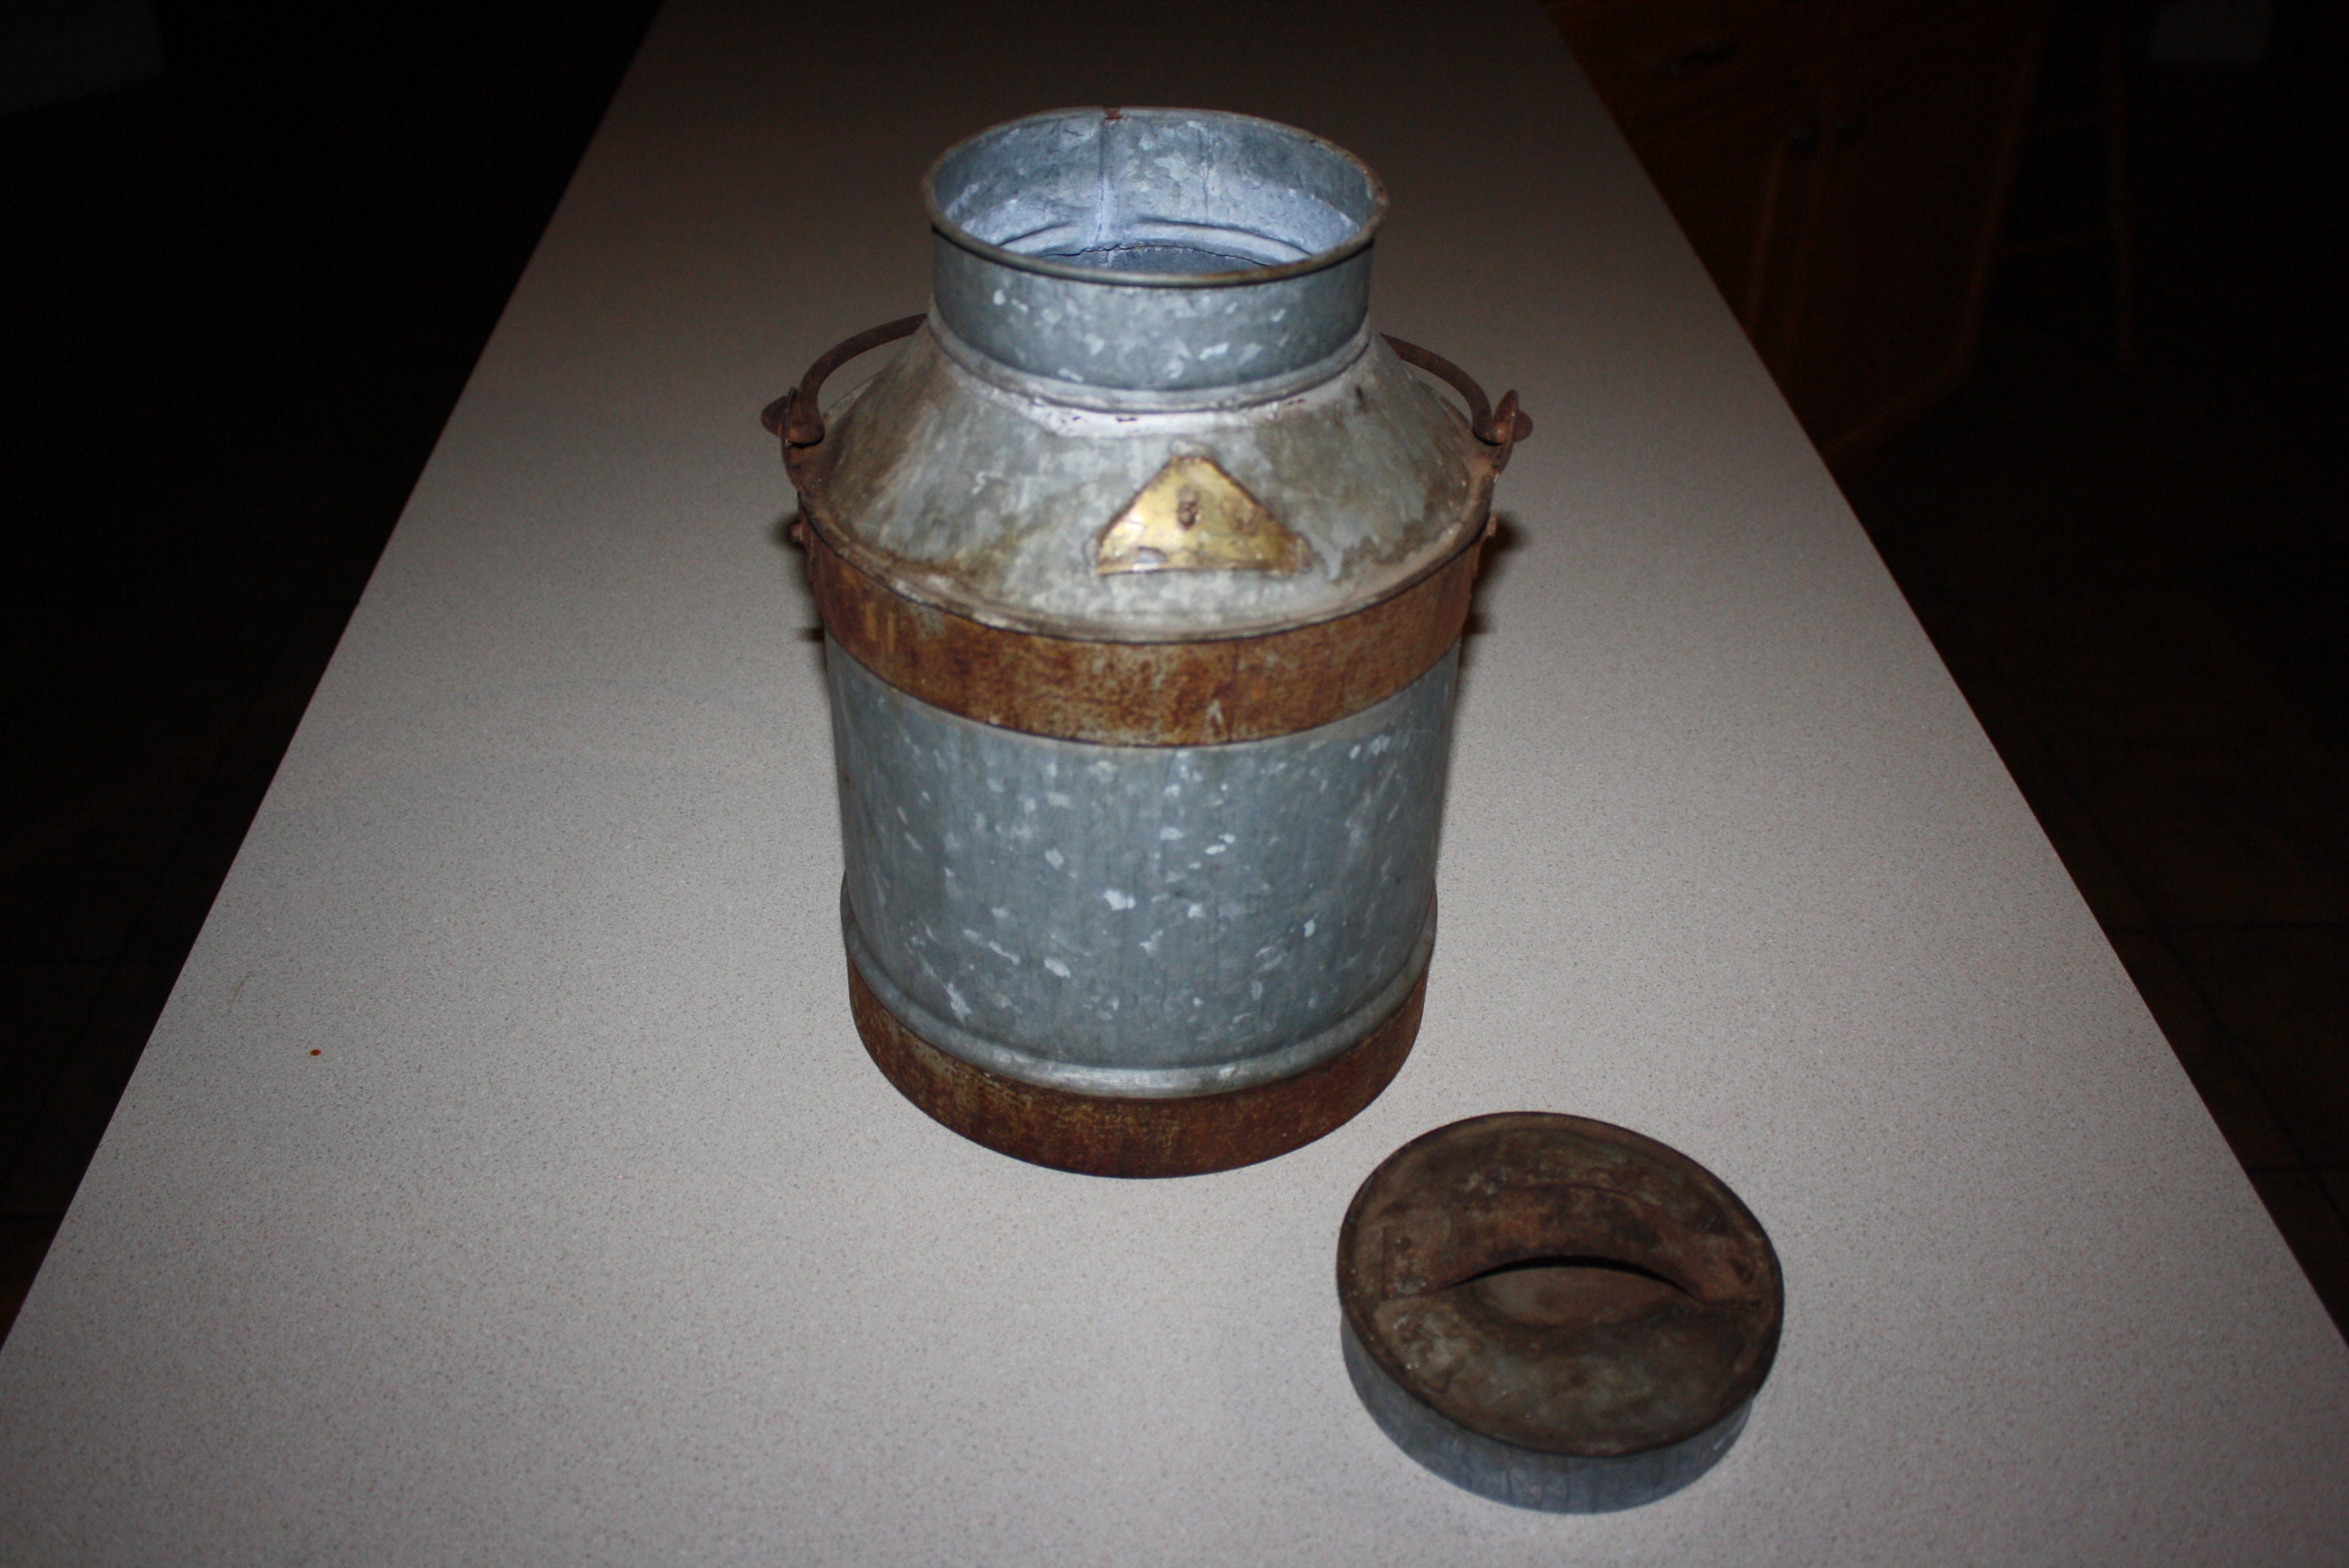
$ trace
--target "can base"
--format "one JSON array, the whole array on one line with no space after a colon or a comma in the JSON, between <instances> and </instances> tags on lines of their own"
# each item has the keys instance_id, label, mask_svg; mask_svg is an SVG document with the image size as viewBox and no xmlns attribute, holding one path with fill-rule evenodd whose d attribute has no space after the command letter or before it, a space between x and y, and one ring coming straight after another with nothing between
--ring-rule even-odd
<instances>
[{"instance_id":1,"label":"can base","mask_svg":"<svg viewBox=\"0 0 2349 1568\"><path fill-rule=\"evenodd\" d=\"M978 1143L1031 1163L1086 1174L1136 1178L1201 1174L1257 1163L1303 1146L1337 1129L1374 1100L1398 1071L1417 1037L1425 989L1424 975L1395 1011L1344 1053L1293 1077L1217 1094L1160 1099L1086 1096L1013 1079L971 1064L924 1040L877 1000L853 960L847 963L853 1015L868 1053L895 1087L933 1119Z\"/></svg>"}]
</instances>

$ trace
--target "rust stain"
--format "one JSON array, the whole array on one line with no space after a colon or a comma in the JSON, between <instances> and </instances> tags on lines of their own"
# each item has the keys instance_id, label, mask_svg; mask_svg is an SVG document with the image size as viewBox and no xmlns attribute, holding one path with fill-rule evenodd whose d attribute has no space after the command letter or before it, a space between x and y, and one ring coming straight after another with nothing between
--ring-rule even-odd
<instances>
[{"instance_id":1,"label":"rust stain","mask_svg":"<svg viewBox=\"0 0 2349 1568\"><path fill-rule=\"evenodd\" d=\"M1456 1122L1414 1140L1381 1165L1357 1191L1341 1231L1338 1262L1340 1301L1351 1329L1384 1371L1413 1396L1472 1431L1538 1451L1589 1458L1619 1458L1665 1447L1702 1432L1754 1397L1773 1363L1783 1321L1783 1276L1765 1233L1733 1193L1702 1167L1663 1144L1603 1122L1545 1113L1504 1113Z\"/></svg>"},{"instance_id":2,"label":"rust stain","mask_svg":"<svg viewBox=\"0 0 2349 1568\"><path fill-rule=\"evenodd\" d=\"M909 599L846 561L818 528L804 533L811 583L826 631L843 651L891 685L925 702L988 724L1026 733L1105 744L1148 745L1214 744L1293 733L1356 713L1400 691L1434 665L1457 639L1466 616L1482 542L1481 534L1434 572L1395 595L1347 616L1256 636L1193 642L1122 643L1057 637L999 628Z\"/></svg>"},{"instance_id":3,"label":"rust stain","mask_svg":"<svg viewBox=\"0 0 2349 1568\"><path fill-rule=\"evenodd\" d=\"M1343 1124L1376 1098L1399 1069L1417 1035L1425 987L1424 977L1395 1012L1346 1053L1299 1075L1226 1093L1174 1099L1128 1099L1079 1095L1011 1079L976 1067L925 1041L880 1003L849 960L852 1012L869 1055L895 1088L931 1118L966 1138L1019 1160L1079 1173L1134 1178L1182 1176L1237 1168L1273 1158L1311 1142Z\"/></svg>"}]
</instances>

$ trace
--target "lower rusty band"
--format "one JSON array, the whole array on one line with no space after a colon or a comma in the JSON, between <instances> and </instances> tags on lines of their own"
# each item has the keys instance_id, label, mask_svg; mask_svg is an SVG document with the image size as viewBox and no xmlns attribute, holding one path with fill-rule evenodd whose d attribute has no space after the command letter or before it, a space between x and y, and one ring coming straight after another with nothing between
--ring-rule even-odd
<instances>
[{"instance_id":1,"label":"lower rusty band","mask_svg":"<svg viewBox=\"0 0 2349 1568\"><path fill-rule=\"evenodd\" d=\"M1425 990L1424 976L1394 1012L1345 1053L1293 1077L1221 1094L1149 1099L1087 1096L1038 1086L988 1071L938 1048L915 1034L874 995L852 959L848 967L853 1014L866 1048L881 1070L905 1097L938 1122L974 1141L1031 1163L1087 1174L1124 1177L1164 1177L1200 1174L1253 1164L1295 1150L1340 1127L1377 1097L1398 1071L1417 1036Z\"/></svg>"},{"instance_id":2,"label":"lower rusty band","mask_svg":"<svg viewBox=\"0 0 2349 1568\"><path fill-rule=\"evenodd\" d=\"M1348 717L1401 691L1433 665L1463 631L1481 551L1480 535L1433 573L1398 594L1337 619L1246 637L1168 643L1087 641L999 628L907 598L846 560L815 528L803 528L810 578L826 633L850 655L895 687L936 707L993 726L1040 736L1094 743L1144 746L1215 744L1288 735Z\"/></svg>"}]
</instances>

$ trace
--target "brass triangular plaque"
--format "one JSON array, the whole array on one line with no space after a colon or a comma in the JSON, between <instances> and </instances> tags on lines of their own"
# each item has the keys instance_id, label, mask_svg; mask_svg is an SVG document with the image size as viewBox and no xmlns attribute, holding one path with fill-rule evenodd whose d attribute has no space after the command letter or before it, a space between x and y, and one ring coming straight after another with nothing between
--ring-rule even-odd
<instances>
[{"instance_id":1,"label":"brass triangular plaque","mask_svg":"<svg viewBox=\"0 0 2349 1568\"><path fill-rule=\"evenodd\" d=\"M1308 564L1311 553L1304 540L1280 522L1253 496L1207 456L1177 453L1154 476L1100 535L1096 555L1096 574L1185 570L1295 572Z\"/></svg>"}]
</instances>

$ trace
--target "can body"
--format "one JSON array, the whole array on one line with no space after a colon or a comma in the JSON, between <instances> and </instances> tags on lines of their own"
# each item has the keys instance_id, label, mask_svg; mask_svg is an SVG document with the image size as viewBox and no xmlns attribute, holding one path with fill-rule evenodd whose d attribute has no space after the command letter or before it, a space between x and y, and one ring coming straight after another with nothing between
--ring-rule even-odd
<instances>
[{"instance_id":1,"label":"can body","mask_svg":"<svg viewBox=\"0 0 2349 1568\"><path fill-rule=\"evenodd\" d=\"M1396 1010L1424 973L1433 939L1433 881L1456 661L1449 655L1404 690L1362 712L1285 737L1205 747L1100 746L1029 735L965 719L899 692L835 647L829 654L846 865L843 916L851 955L878 995L928 1040L994 1072L1080 1094L1147 1097L1211 1094L1292 1075L1340 1054Z\"/></svg>"},{"instance_id":2,"label":"can body","mask_svg":"<svg viewBox=\"0 0 2349 1568\"><path fill-rule=\"evenodd\" d=\"M1412 1047L1434 940L1434 880L1460 637L1495 480L1513 439L1486 429L1481 393L1442 362L1371 334L1365 319L1371 242L1385 203L1374 176L1346 153L1285 126L1205 110L1061 110L984 132L944 155L926 181L937 259L931 312L849 341L771 411L801 500L800 538L825 629L845 863L842 916L854 1019L874 1060L922 1109L976 1140L1035 1162L1105 1174L1174 1176L1276 1156L1339 1126L1381 1091ZM827 413L815 394L834 363L902 335L893 362ZM1407 366L1446 372L1471 407L1465 420Z\"/></svg>"}]
</instances>

